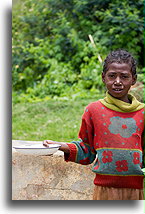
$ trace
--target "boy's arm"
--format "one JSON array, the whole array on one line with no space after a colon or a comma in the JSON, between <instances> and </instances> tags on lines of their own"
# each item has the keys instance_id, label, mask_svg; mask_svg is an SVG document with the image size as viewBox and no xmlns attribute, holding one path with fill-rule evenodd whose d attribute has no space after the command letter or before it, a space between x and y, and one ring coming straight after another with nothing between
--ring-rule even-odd
<instances>
[{"instance_id":1,"label":"boy's arm","mask_svg":"<svg viewBox=\"0 0 145 214\"><path fill-rule=\"evenodd\" d=\"M68 154L64 154L65 159L66 161L70 161L78 163L85 165L92 163L96 157L96 152L93 145L94 143L94 134L92 118L90 113L88 109L87 108L82 117L82 122L79 133L79 141L74 141L66 144L69 146L70 152L68 156Z\"/></svg>"}]
</instances>

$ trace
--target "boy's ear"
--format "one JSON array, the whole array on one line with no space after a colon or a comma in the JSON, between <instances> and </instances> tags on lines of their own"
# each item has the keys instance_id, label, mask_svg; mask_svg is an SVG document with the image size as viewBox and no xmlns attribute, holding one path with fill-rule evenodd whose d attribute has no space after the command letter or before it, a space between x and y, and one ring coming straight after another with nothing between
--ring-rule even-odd
<instances>
[{"instance_id":1,"label":"boy's ear","mask_svg":"<svg viewBox=\"0 0 145 214\"><path fill-rule=\"evenodd\" d=\"M133 78L132 84L133 86L136 82L137 80L137 75L134 75Z\"/></svg>"},{"instance_id":2,"label":"boy's ear","mask_svg":"<svg viewBox=\"0 0 145 214\"><path fill-rule=\"evenodd\" d=\"M102 82L105 83L105 74L106 73L102 72Z\"/></svg>"}]
</instances>

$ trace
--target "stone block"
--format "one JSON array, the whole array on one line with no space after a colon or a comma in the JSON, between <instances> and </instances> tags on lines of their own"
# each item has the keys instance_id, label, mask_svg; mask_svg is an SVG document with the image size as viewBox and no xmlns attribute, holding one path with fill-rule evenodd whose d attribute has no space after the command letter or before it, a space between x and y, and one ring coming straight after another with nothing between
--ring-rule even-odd
<instances>
[{"instance_id":1,"label":"stone block","mask_svg":"<svg viewBox=\"0 0 145 214\"><path fill-rule=\"evenodd\" d=\"M91 171L92 165L88 165L86 166L75 163L69 162L65 162L63 152L59 151L54 154L55 155L49 156L41 156L23 155L13 150L12 157L12 200L92 200L93 189L94 187L93 181L95 176L95 174Z\"/></svg>"}]
</instances>

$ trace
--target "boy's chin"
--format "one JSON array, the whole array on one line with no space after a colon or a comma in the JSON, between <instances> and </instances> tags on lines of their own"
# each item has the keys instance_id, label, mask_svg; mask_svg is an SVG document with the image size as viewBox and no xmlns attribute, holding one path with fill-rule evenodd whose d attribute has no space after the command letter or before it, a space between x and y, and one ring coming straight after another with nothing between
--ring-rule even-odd
<instances>
[{"instance_id":1,"label":"boy's chin","mask_svg":"<svg viewBox=\"0 0 145 214\"><path fill-rule=\"evenodd\" d=\"M110 93L109 91L109 94L113 97L117 99L121 99L120 100L124 97L121 93Z\"/></svg>"}]
</instances>

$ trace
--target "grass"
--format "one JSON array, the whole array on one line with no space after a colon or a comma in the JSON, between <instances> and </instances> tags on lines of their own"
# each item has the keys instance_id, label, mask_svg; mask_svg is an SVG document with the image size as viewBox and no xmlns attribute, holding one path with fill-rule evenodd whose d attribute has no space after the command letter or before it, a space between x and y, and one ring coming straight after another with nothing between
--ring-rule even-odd
<instances>
[{"instance_id":1,"label":"grass","mask_svg":"<svg viewBox=\"0 0 145 214\"><path fill-rule=\"evenodd\" d=\"M32 140L40 141L46 139L54 140L59 141L69 142L73 140L77 140L79 128L81 123L81 117L84 111L85 106L91 102L96 100L90 99L81 99L83 100L69 101L57 101L51 100L43 102L37 103L23 103L13 104L12 113L12 139L17 140Z\"/></svg>"}]
</instances>

